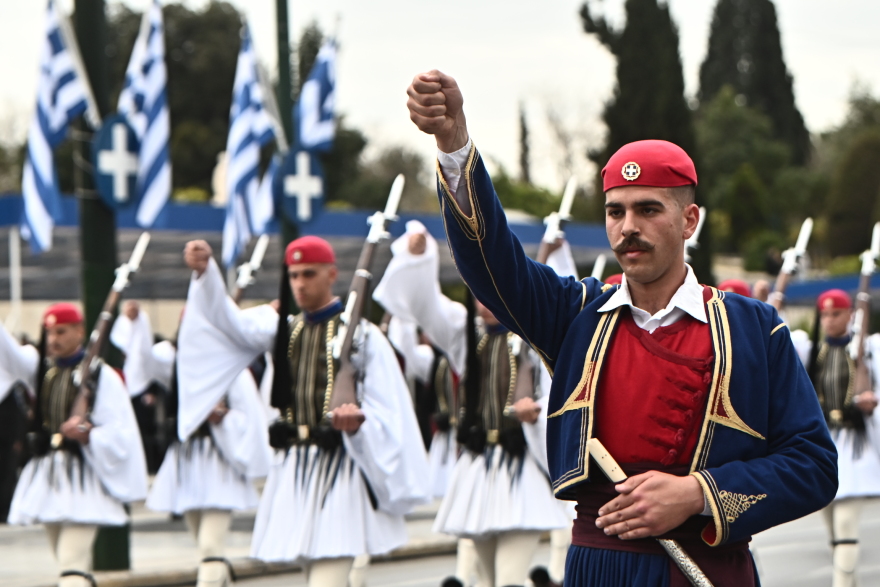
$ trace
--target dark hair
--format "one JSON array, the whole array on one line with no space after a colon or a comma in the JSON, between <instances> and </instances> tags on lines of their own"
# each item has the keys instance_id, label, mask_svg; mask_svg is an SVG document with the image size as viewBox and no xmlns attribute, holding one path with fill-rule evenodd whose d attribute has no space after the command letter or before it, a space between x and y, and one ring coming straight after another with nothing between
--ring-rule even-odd
<instances>
[{"instance_id":1,"label":"dark hair","mask_svg":"<svg viewBox=\"0 0 880 587\"><path fill-rule=\"evenodd\" d=\"M682 208L695 203L695 185L686 185L684 186L673 187L667 188L669 196L678 202L681 208Z\"/></svg>"}]
</instances>

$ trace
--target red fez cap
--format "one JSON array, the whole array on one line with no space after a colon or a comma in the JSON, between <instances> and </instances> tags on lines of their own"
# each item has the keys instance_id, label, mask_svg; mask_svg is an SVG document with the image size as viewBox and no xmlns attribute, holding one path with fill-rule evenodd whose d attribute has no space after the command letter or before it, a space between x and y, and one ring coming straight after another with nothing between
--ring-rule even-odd
<instances>
[{"instance_id":1,"label":"red fez cap","mask_svg":"<svg viewBox=\"0 0 880 587\"><path fill-rule=\"evenodd\" d=\"M43 323L44 327L49 328L57 325L66 324L78 324L83 322L83 316L78 307L70 303L58 303L51 306L44 312L43 319Z\"/></svg>"},{"instance_id":2,"label":"red fez cap","mask_svg":"<svg viewBox=\"0 0 880 587\"><path fill-rule=\"evenodd\" d=\"M852 307L852 301L849 295L844 291L840 289L832 289L822 293L817 300L817 306L819 310L834 309L848 309Z\"/></svg>"},{"instance_id":3,"label":"red fez cap","mask_svg":"<svg viewBox=\"0 0 880 587\"><path fill-rule=\"evenodd\" d=\"M335 255L332 246L325 240L316 236L309 235L297 239L291 242L287 247L285 253L285 261L286 265L318 263L327 264L335 264Z\"/></svg>"},{"instance_id":4,"label":"red fez cap","mask_svg":"<svg viewBox=\"0 0 880 587\"><path fill-rule=\"evenodd\" d=\"M616 187L635 185L655 187L677 187L689 185L697 185L697 176L694 163L684 150L671 142L659 140L642 140L624 145L611 157L602 171L603 185L604 192Z\"/></svg>"},{"instance_id":5,"label":"red fez cap","mask_svg":"<svg viewBox=\"0 0 880 587\"><path fill-rule=\"evenodd\" d=\"M722 291L735 293L747 297L751 297L751 293L749 285L742 280L734 279L729 279L722 282L718 285L718 289Z\"/></svg>"},{"instance_id":6,"label":"red fez cap","mask_svg":"<svg viewBox=\"0 0 880 587\"><path fill-rule=\"evenodd\" d=\"M617 285L622 283L622 275L623 274L620 273L611 275L604 280L605 284L613 285Z\"/></svg>"}]
</instances>

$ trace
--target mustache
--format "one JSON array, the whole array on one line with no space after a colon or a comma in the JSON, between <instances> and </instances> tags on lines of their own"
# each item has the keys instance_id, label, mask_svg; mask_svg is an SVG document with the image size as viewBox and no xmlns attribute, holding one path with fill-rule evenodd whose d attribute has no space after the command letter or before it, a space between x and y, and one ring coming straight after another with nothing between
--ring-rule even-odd
<instances>
[{"instance_id":1,"label":"mustache","mask_svg":"<svg viewBox=\"0 0 880 587\"><path fill-rule=\"evenodd\" d=\"M628 250L638 249L647 251L656 248L654 244L645 241L634 235L626 238L617 245L611 248L614 253L622 253Z\"/></svg>"}]
</instances>

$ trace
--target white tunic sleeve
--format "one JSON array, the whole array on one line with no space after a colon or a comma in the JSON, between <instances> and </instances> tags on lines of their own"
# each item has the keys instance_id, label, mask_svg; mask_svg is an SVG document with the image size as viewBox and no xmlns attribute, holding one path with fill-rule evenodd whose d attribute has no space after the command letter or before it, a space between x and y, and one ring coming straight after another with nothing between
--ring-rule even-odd
<instances>
[{"instance_id":1,"label":"white tunic sleeve","mask_svg":"<svg viewBox=\"0 0 880 587\"><path fill-rule=\"evenodd\" d=\"M546 265L550 267L561 277L571 276L578 280L576 265L572 255L571 248L567 240L563 240L561 246L549 254Z\"/></svg>"},{"instance_id":2,"label":"white tunic sleeve","mask_svg":"<svg viewBox=\"0 0 880 587\"><path fill-rule=\"evenodd\" d=\"M405 514L415 506L427 502L430 498L426 490L429 468L410 396L392 348L379 329L370 324L367 337L365 359L366 369L362 389L362 408L367 419L355 434L343 434L344 443L349 454L366 476L382 510L395 515Z\"/></svg>"},{"instance_id":3,"label":"white tunic sleeve","mask_svg":"<svg viewBox=\"0 0 880 587\"><path fill-rule=\"evenodd\" d=\"M393 257L372 296L392 315L415 323L422 328L432 342L448 356L452 369L457 373L463 373L466 351L466 340L465 333L467 314L463 305L453 301L442 294L439 283L439 259L437 242L418 221L407 222L407 233L393 242L391 246ZM412 255L408 249L408 237L414 232L425 232L427 240L426 252L421 255Z\"/></svg>"},{"instance_id":4,"label":"white tunic sleeve","mask_svg":"<svg viewBox=\"0 0 880 587\"><path fill-rule=\"evenodd\" d=\"M242 311L227 295L220 271L212 258L204 275L192 279L178 337L178 358L177 367L180 407L178 422L178 433L181 440L188 438L204 421L229 388L231 382L260 354L272 348L278 324L278 314L268 304Z\"/></svg>"},{"instance_id":5,"label":"white tunic sleeve","mask_svg":"<svg viewBox=\"0 0 880 587\"><path fill-rule=\"evenodd\" d=\"M117 318L111 331L110 338L111 342L126 354L123 370L126 384L131 396L136 396L146 391L150 384L154 381L167 387L170 382L173 358L170 363L164 359L163 351L157 352L153 340L153 333L148 315L144 312L140 312L135 320L131 320L127 316L121 315Z\"/></svg>"},{"instance_id":6,"label":"white tunic sleeve","mask_svg":"<svg viewBox=\"0 0 880 587\"><path fill-rule=\"evenodd\" d=\"M147 472L141 439L131 402L122 379L110 366L103 365L100 372L94 408L90 418L94 426L89 435L89 443L83 447L84 454L110 494L125 503L145 499L147 491Z\"/></svg>"},{"instance_id":7,"label":"white tunic sleeve","mask_svg":"<svg viewBox=\"0 0 880 587\"><path fill-rule=\"evenodd\" d=\"M212 435L220 451L235 469L250 478L266 477L271 463L272 454L268 439L268 425L257 386L250 371L246 369L241 372L227 392L229 411L219 425L211 425Z\"/></svg>"},{"instance_id":8,"label":"white tunic sleeve","mask_svg":"<svg viewBox=\"0 0 880 587\"><path fill-rule=\"evenodd\" d=\"M30 345L22 345L0 324L0 401L3 401L15 383L21 381L33 391L39 364L39 354L36 348Z\"/></svg>"}]
</instances>

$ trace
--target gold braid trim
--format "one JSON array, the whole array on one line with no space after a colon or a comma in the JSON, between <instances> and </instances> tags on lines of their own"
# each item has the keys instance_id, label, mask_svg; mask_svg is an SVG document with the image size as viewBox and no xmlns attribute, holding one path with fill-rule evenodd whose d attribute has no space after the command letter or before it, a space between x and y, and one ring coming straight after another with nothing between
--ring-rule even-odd
<instances>
[{"instance_id":1,"label":"gold braid trim","mask_svg":"<svg viewBox=\"0 0 880 587\"><path fill-rule=\"evenodd\" d=\"M507 346L510 372L508 393L503 413L507 413L511 407L516 385L517 375L517 358L512 349L512 337L515 335L511 332L508 332L507 337Z\"/></svg>"},{"instance_id":2,"label":"gold braid trim","mask_svg":"<svg viewBox=\"0 0 880 587\"><path fill-rule=\"evenodd\" d=\"M335 364L333 354L333 341L335 337L335 320L332 319L327 322L326 343L326 348L325 352L327 373L327 384L321 418L322 422L329 412L329 408L334 385L335 371L334 373Z\"/></svg>"},{"instance_id":3,"label":"gold braid trim","mask_svg":"<svg viewBox=\"0 0 880 587\"><path fill-rule=\"evenodd\" d=\"M729 492L725 490L721 490L719 494L726 519L728 523L732 523L742 514L759 501L767 497L767 494L752 495L748 495Z\"/></svg>"}]
</instances>

